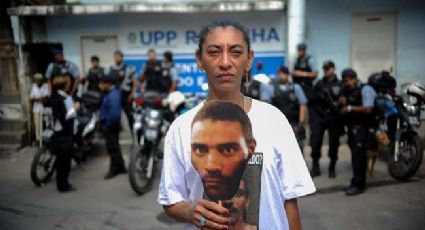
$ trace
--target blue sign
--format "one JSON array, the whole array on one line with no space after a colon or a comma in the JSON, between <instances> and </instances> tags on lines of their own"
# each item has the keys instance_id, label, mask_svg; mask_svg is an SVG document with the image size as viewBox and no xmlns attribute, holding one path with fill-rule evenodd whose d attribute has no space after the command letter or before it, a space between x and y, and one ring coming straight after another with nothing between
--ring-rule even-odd
<instances>
[{"instance_id":1,"label":"blue sign","mask_svg":"<svg viewBox=\"0 0 425 230\"><path fill-rule=\"evenodd\" d=\"M204 83L208 83L204 72L198 69L197 66L194 55L191 58L191 55L177 55L176 53L174 60L175 65L179 73L178 90L184 93L202 93L203 91L201 87ZM256 68L258 62L262 62L263 67L261 72L271 77L271 78L275 78L278 68L283 65L285 60L283 52L266 52L262 53L258 53L256 57L254 58L251 75L259 73ZM132 57L130 58L126 57L125 62L126 64L133 65L137 70L137 72L141 74L143 65L147 61L146 57Z\"/></svg>"}]
</instances>

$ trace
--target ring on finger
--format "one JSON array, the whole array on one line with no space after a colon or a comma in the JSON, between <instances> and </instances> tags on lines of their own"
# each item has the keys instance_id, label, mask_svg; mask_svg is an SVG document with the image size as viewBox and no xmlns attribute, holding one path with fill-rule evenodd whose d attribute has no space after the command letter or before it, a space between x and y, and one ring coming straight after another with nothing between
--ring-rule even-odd
<instances>
[{"instance_id":1,"label":"ring on finger","mask_svg":"<svg viewBox=\"0 0 425 230\"><path fill-rule=\"evenodd\" d=\"M206 225L206 220L202 215L199 222L199 223L201 227L205 227Z\"/></svg>"}]
</instances>

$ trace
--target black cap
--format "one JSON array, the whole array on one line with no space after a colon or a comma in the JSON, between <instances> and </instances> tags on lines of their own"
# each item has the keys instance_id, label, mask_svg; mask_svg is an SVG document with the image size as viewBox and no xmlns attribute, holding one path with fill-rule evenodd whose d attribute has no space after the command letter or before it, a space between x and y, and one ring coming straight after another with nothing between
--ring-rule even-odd
<instances>
[{"instance_id":1,"label":"black cap","mask_svg":"<svg viewBox=\"0 0 425 230\"><path fill-rule=\"evenodd\" d=\"M307 49L307 45L305 43L301 43L297 45L297 50L306 50Z\"/></svg>"},{"instance_id":2,"label":"black cap","mask_svg":"<svg viewBox=\"0 0 425 230\"><path fill-rule=\"evenodd\" d=\"M112 76L108 74L104 74L99 80L101 82L112 83L113 81L113 80Z\"/></svg>"},{"instance_id":3,"label":"black cap","mask_svg":"<svg viewBox=\"0 0 425 230\"><path fill-rule=\"evenodd\" d=\"M324 62L323 67L324 70L327 70L331 68L335 68L335 66L334 62L330 61L332 60L328 60Z\"/></svg>"},{"instance_id":4,"label":"black cap","mask_svg":"<svg viewBox=\"0 0 425 230\"><path fill-rule=\"evenodd\" d=\"M282 66L280 67L279 67L278 71L281 72L286 73L284 74L289 74L289 70L286 66Z\"/></svg>"},{"instance_id":5,"label":"black cap","mask_svg":"<svg viewBox=\"0 0 425 230\"><path fill-rule=\"evenodd\" d=\"M356 78L357 77L357 73L351 68L347 68L343 70L341 74L342 78L348 77L352 78Z\"/></svg>"},{"instance_id":6,"label":"black cap","mask_svg":"<svg viewBox=\"0 0 425 230\"><path fill-rule=\"evenodd\" d=\"M52 52L55 56L56 55L63 54L63 50L61 49L55 48L57 49L53 49Z\"/></svg>"}]
</instances>

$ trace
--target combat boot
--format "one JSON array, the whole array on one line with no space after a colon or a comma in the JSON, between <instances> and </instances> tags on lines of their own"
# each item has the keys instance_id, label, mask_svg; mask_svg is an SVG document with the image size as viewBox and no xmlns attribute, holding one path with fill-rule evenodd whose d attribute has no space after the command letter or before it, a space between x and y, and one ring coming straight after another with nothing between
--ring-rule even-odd
<instances>
[{"instance_id":1,"label":"combat boot","mask_svg":"<svg viewBox=\"0 0 425 230\"><path fill-rule=\"evenodd\" d=\"M331 159L329 166L329 178L336 178L336 169L335 171L336 165L336 161L332 160Z\"/></svg>"},{"instance_id":2,"label":"combat boot","mask_svg":"<svg viewBox=\"0 0 425 230\"><path fill-rule=\"evenodd\" d=\"M319 161L314 160L312 166L311 172L310 173L311 177L316 177L321 175Z\"/></svg>"}]
</instances>

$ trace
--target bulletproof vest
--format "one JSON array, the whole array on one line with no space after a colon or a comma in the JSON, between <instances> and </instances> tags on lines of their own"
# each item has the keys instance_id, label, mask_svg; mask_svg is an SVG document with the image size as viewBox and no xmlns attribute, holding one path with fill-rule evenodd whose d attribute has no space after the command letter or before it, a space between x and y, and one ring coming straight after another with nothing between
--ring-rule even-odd
<instances>
[{"instance_id":1,"label":"bulletproof vest","mask_svg":"<svg viewBox=\"0 0 425 230\"><path fill-rule=\"evenodd\" d=\"M53 62L53 66L50 79L52 80L56 77L61 76L66 76L73 80L72 73L71 75L70 68L70 64L68 61L65 61L61 62Z\"/></svg>"},{"instance_id":2,"label":"bulletproof vest","mask_svg":"<svg viewBox=\"0 0 425 230\"><path fill-rule=\"evenodd\" d=\"M304 57L298 57L294 66L294 70L298 70L308 72L312 72L312 69L309 63L310 57L311 56L306 56ZM297 78L293 78L293 82L301 85L303 89L304 89L306 85L311 86L312 86L313 79L305 77L295 77Z\"/></svg>"},{"instance_id":3,"label":"bulletproof vest","mask_svg":"<svg viewBox=\"0 0 425 230\"><path fill-rule=\"evenodd\" d=\"M146 91L168 92L171 85L171 81L170 70L172 68L162 68L161 62L157 61L148 61L146 64L144 73L144 77L146 84Z\"/></svg>"},{"instance_id":4,"label":"bulletproof vest","mask_svg":"<svg viewBox=\"0 0 425 230\"><path fill-rule=\"evenodd\" d=\"M252 98L258 100L260 99L260 82L259 82L255 80L251 80L251 81L243 83L241 86L241 91L244 95Z\"/></svg>"},{"instance_id":5,"label":"bulletproof vest","mask_svg":"<svg viewBox=\"0 0 425 230\"><path fill-rule=\"evenodd\" d=\"M117 88L127 92L131 90L132 84L132 77L129 69L130 67L125 64L121 64L123 65L117 66L115 65L110 68L110 75L113 79L113 82Z\"/></svg>"},{"instance_id":6,"label":"bulletproof vest","mask_svg":"<svg viewBox=\"0 0 425 230\"><path fill-rule=\"evenodd\" d=\"M351 112L347 112L343 117L345 123L349 126L359 125L365 127L372 127L374 124L374 116L371 112L370 114ZM360 86L356 86L356 88L352 90L346 90L344 93L344 97L345 95L347 101L347 105L356 106L361 106L363 105L362 100L362 90L365 85L361 84Z\"/></svg>"},{"instance_id":7,"label":"bulletproof vest","mask_svg":"<svg viewBox=\"0 0 425 230\"><path fill-rule=\"evenodd\" d=\"M104 75L104 68L102 67L100 67L96 70L95 70L92 68L89 69L87 77L88 83L88 90L99 90L99 86L98 88L100 78Z\"/></svg>"},{"instance_id":8,"label":"bulletproof vest","mask_svg":"<svg viewBox=\"0 0 425 230\"><path fill-rule=\"evenodd\" d=\"M298 123L299 121L299 107L300 105L297 97L295 93L295 89L294 84L288 82L288 86L286 90L281 90L279 85L277 82L275 85L275 94L271 101L272 105L273 105L281 111L286 117L290 123Z\"/></svg>"},{"instance_id":9,"label":"bulletproof vest","mask_svg":"<svg viewBox=\"0 0 425 230\"><path fill-rule=\"evenodd\" d=\"M337 105L338 101L342 95L342 85L340 81L336 77L332 80L328 80L325 76L322 80L318 81L314 87L312 97L309 103L310 109L314 110L315 114L321 115L323 116L331 113L335 114L339 114L339 109Z\"/></svg>"}]
</instances>

